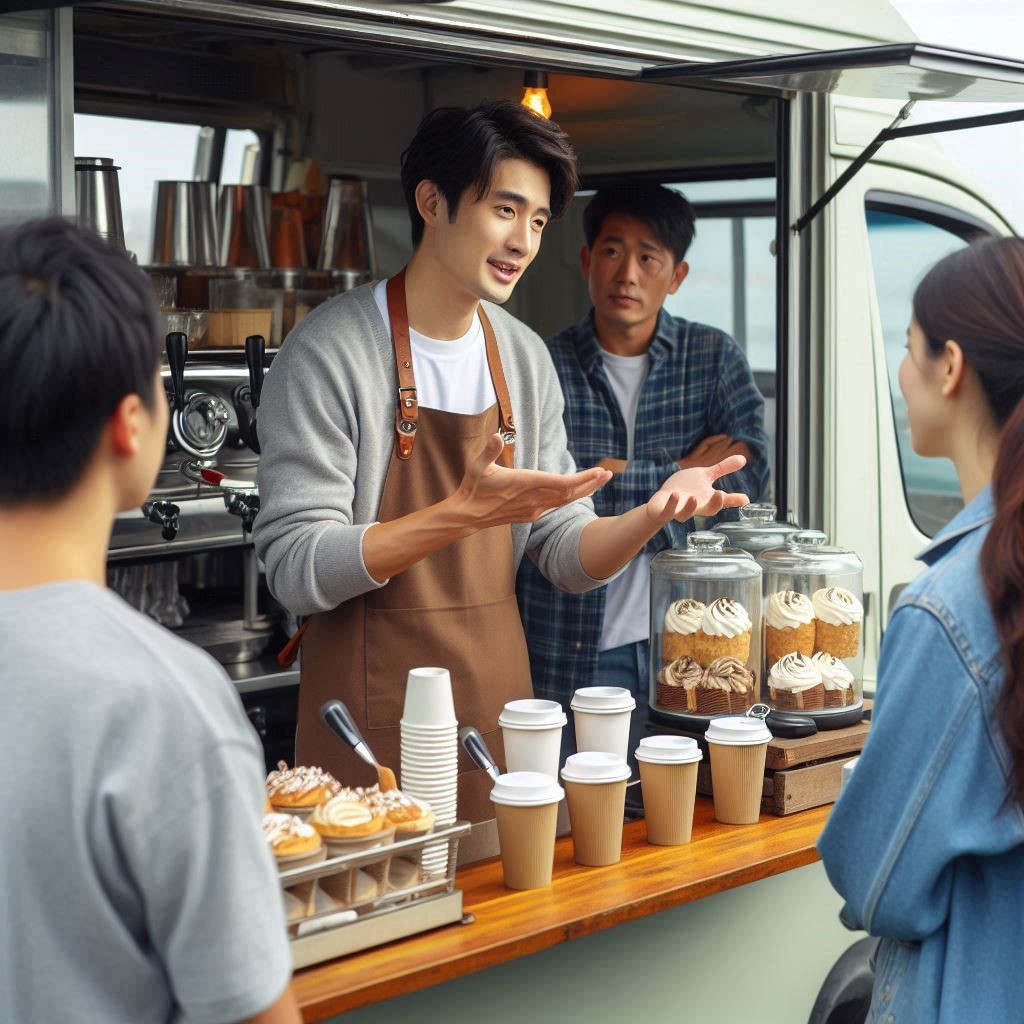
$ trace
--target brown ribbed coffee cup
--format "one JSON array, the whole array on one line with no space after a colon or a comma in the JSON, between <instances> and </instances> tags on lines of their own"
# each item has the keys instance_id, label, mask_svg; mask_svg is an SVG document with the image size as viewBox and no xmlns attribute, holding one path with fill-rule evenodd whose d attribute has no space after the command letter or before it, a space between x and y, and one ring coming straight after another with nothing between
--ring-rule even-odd
<instances>
[{"instance_id":1,"label":"brown ribbed coffee cup","mask_svg":"<svg viewBox=\"0 0 1024 1024\"><path fill-rule=\"evenodd\" d=\"M719 822L731 824L745 824L756 823L759 818L765 767L767 743L752 745L728 745L709 742L715 815Z\"/></svg>"},{"instance_id":2,"label":"brown ribbed coffee cup","mask_svg":"<svg viewBox=\"0 0 1024 1024\"><path fill-rule=\"evenodd\" d=\"M506 888L518 890L540 888L550 884L552 876L556 827L559 801L539 806L519 806L494 803L498 831L500 851Z\"/></svg>"},{"instance_id":3,"label":"brown ribbed coffee cup","mask_svg":"<svg viewBox=\"0 0 1024 1024\"><path fill-rule=\"evenodd\" d=\"M659 764L638 760L641 781L648 842L655 845L680 845L690 842L692 832L698 765L696 761L678 764Z\"/></svg>"},{"instance_id":4,"label":"brown ribbed coffee cup","mask_svg":"<svg viewBox=\"0 0 1024 1024\"><path fill-rule=\"evenodd\" d=\"M566 791L574 850L574 858L577 865L602 866L617 863L621 857L626 781L581 783L568 780L563 775L563 784Z\"/></svg>"}]
</instances>

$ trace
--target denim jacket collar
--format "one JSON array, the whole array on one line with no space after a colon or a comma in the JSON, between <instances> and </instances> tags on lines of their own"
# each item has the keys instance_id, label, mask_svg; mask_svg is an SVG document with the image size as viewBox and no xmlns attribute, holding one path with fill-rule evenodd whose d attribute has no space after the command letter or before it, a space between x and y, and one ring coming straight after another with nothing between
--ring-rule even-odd
<instances>
[{"instance_id":1,"label":"denim jacket collar","mask_svg":"<svg viewBox=\"0 0 1024 1024\"><path fill-rule=\"evenodd\" d=\"M930 566L957 544L964 536L991 522L995 516L991 482L977 494L972 501L933 537L932 541L918 554L917 558Z\"/></svg>"},{"instance_id":2,"label":"denim jacket collar","mask_svg":"<svg viewBox=\"0 0 1024 1024\"><path fill-rule=\"evenodd\" d=\"M597 338L594 322L594 312L592 307L574 329L574 342L582 368L586 374L591 375L601 364L601 348ZM686 322L679 318L672 317L663 307L659 312L655 332L648 351L653 361L658 361L665 355L674 351L679 346Z\"/></svg>"}]
</instances>

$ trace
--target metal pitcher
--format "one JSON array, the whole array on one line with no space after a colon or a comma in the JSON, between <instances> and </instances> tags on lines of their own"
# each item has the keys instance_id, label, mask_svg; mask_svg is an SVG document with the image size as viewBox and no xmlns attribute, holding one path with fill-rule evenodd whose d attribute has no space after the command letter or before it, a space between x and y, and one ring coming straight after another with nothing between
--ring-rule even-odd
<instances>
[{"instance_id":1,"label":"metal pitcher","mask_svg":"<svg viewBox=\"0 0 1024 1024\"><path fill-rule=\"evenodd\" d=\"M155 186L154 219L152 264L159 266L194 267L210 267L218 265L218 253L215 211L216 207L217 186L214 182L182 181L156 181Z\"/></svg>"},{"instance_id":2,"label":"metal pitcher","mask_svg":"<svg viewBox=\"0 0 1024 1024\"><path fill-rule=\"evenodd\" d=\"M358 274L364 281L376 277L376 260L366 182L360 179L335 177L330 181L320 253L317 266L319 270L340 271Z\"/></svg>"},{"instance_id":3,"label":"metal pitcher","mask_svg":"<svg viewBox=\"0 0 1024 1024\"><path fill-rule=\"evenodd\" d=\"M76 220L79 225L92 230L121 250L125 249L124 231L117 173L120 169L111 158L99 157L81 157L75 156L75 167Z\"/></svg>"},{"instance_id":4,"label":"metal pitcher","mask_svg":"<svg viewBox=\"0 0 1024 1024\"><path fill-rule=\"evenodd\" d=\"M265 186L232 184L221 186L218 212L219 264L226 267L252 267L269 270L271 264L269 233L270 193Z\"/></svg>"}]
</instances>

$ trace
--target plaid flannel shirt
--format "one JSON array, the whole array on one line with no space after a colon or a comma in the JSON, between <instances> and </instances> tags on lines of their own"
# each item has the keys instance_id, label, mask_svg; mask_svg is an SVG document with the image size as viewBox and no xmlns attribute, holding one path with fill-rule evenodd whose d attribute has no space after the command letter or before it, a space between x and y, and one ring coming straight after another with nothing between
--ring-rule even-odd
<instances>
[{"instance_id":1,"label":"plaid flannel shirt","mask_svg":"<svg viewBox=\"0 0 1024 1024\"><path fill-rule=\"evenodd\" d=\"M744 354L736 342L719 329L673 317L662 308L650 349L650 369L639 399L634 432L634 459L593 496L595 509L600 516L618 515L646 502L678 468L676 461L707 437L721 433L747 444L752 460L740 472L720 479L719 488L746 493L753 502L766 493L769 473L763 402ZM567 702L577 687L591 685L596 666L605 608L604 586L576 596L558 590L541 575L529 558L520 565L517 590L529 651L536 696ZM583 320L547 341L565 398L564 418L569 449L579 468L593 467L603 458L627 458L627 429L603 366L591 311ZM693 524L672 521L645 545L649 553L684 545Z\"/></svg>"}]
</instances>

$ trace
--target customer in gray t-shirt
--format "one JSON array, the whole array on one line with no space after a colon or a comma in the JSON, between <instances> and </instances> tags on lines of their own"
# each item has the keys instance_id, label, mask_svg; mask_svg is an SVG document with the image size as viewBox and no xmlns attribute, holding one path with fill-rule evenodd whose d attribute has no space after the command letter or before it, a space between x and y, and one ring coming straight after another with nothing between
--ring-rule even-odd
<instances>
[{"instance_id":1,"label":"customer in gray t-shirt","mask_svg":"<svg viewBox=\"0 0 1024 1024\"><path fill-rule=\"evenodd\" d=\"M223 670L198 649L173 637L105 588L105 564L112 521L118 512L138 508L151 488L165 451L168 411L160 377L156 311L149 282L124 254L64 221L53 219L0 230L0 658L0 749L5 769L0 877L5 903L0 918L0 1023L86 1021L101 1024L170 1024L174 1022L298 1024L280 886L260 827L263 772L260 745Z\"/></svg>"}]
</instances>

